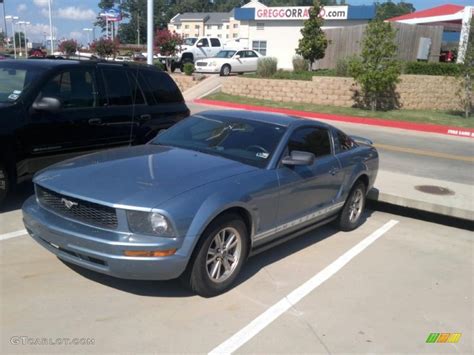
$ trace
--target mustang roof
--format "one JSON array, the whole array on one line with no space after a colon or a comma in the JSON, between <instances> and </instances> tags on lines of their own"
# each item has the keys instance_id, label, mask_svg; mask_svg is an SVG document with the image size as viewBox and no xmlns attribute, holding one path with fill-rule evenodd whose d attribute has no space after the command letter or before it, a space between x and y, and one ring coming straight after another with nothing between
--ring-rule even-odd
<instances>
[{"instance_id":1,"label":"mustang roof","mask_svg":"<svg viewBox=\"0 0 474 355\"><path fill-rule=\"evenodd\" d=\"M199 112L197 115L203 116L211 118L211 117L220 118L218 117L230 118L234 118L250 120L275 124L287 127L295 123L304 123L308 121L307 119L300 117L277 113L263 112L256 111L238 110L213 110L211 111L207 111ZM315 123L321 126L327 127L327 125L321 122L313 120L309 120L313 123Z\"/></svg>"}]
</instances>

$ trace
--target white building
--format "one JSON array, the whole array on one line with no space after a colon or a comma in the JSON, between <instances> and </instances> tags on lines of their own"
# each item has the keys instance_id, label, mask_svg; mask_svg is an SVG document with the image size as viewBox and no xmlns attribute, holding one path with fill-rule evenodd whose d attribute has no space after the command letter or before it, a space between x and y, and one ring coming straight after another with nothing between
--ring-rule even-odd
<instances>
[{"instance_id":1,"label":"white building","mask_svg":"<svg viewBox=\"0 0 474 355\"><path fill-rule=\"evenodd\" d=\"M309 11L310 7L269 7L255 0L253 0L240 8L234 9L234 16L235 20L240 22L239 37L248 41L248 46L253 49L258 51L264 55L277 58L279 68L288 69L292 69L292 62L299 40L302 36L300 31L303 26L304 21L309 18ZM351 26L366 23L371 19L375 17L375 6L352 6L328 6L323 9L321 15L325 20L323 29Z\"/></svg>"}]
</instances>

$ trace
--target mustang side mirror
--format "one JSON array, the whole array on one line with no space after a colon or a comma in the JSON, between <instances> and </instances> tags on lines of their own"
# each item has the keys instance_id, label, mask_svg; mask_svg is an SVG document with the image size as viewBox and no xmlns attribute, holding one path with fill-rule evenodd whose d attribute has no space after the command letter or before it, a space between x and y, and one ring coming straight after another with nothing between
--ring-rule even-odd
<instances>
[{"instance_id":1,"label":"mustang side mirror","mask_svg":"<svg viewBox=\"0 0 474 355\"><path fill-rule=\"evenodd\" d=\"M290 156L283 158L282 163L283 164L287 166L296 166L311 165L314 163L315 159L315 155L312 153L300 151L295 151L291 152Z\"/></svg>"},{"instance_id":2,"label":"mustang side mirror","mask_svg":"<svg viewBox=\"0 0 474 355\"><path fill-rule=\"evenodd\" d=\"M52 97L43 97L39 99L38 99L33 103L32 108L38 111L57 112L61 107L61 103L59 99Z\"/></svg>"}]
</instances>

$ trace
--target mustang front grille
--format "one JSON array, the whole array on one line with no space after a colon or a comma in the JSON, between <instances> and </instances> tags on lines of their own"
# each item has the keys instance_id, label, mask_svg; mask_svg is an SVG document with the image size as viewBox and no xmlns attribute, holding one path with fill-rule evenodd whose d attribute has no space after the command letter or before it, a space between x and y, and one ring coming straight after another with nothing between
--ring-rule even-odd
<instances>
[{"instance_id":1,"label":"mustang front grille","mask_svg":"<svg viewBox=\"0 0 474 355\"><path fill-rule=\"evenodd\" d=\"M116 210L110 207L74 198L60 194L40 186L36 184L36 192L39 203L45 208L65 217L88 224L109 229L116 229L118 224Z\"/></svg>"}]
</instances>

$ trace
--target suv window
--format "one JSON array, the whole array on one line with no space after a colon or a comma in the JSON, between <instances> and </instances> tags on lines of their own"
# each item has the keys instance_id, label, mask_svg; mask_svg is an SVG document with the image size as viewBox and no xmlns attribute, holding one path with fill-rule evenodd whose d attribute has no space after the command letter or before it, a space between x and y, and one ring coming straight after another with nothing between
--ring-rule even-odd
<instances>
[{"instance_id":1,"label":"suv window","mask_svg":"<svg viewBox=\"0 0 474 355\"><path fill-rule=\"evenodd\" d=\"M108 100L108 105L113 106L117 106L132 105L132 91L128 77L126 71L121 69L111 68L102 68L102 72L104 80L105 88Z\"/></svg>"},{"instance_id":2,"label":"suv window","mask_svg":"<svg viewBox=\"0 0 474 355\"><path fill-rule=\"evenodd\" d=\"M143 78L147 83L157 103L174 103L183 101L183 98L179 89L174 81L166 74L162 72L149 70L143 70L141 74Z\"/></svg>"},{"instance_id":3,"label":"suv window","mask_svg":"<svg viewBox=\"0 0 474 355\"><path fill-rule=\"evenodd\" d=\"M334 137L334 141L336 152L338 153L350 150L357 146L355 142L349 137L342 132L340 131L336 131Z\"/></svg>"},{"instance_id":4,"label":"suv window","mask_svg":"<svg viewBox=\"0 0 474 355\"><path fill-rule=\"evenodd\" d=\"M211 46L214 47L219 47L221 46L220 41L216 38L212 38L210 39L211 43Z\"/></svg>"},{"instance_id":5,"label":"suv window","mask_svg":"<svg viewBox=\"0 0 474 355\"><path fill-rule=\"evenodd\" d=\"M197 44L198 46L200 43L202 47L209 47L209 44L207 39L206 38L202 38L204 39L199 40Z\"/></svg>"},{"instance_id":6,"label":"suv window","mask_svg":"<svg viewBox=\"0 0 474 355\"><path fill-rule=\"evenodd\" d=\"M45 84L39 93L40 97L53 97L57 98L61 101L63 108L79 108L92 107L96 106L96 85L93 71L88 69L70 69L72 70L67 70L55 76Z\"/></svg>"},{"instance_id":7,"label":"suv window","mask_svg":"<svg viewBox=\"0 0 474 355\"><path fill-rule=\"evenodd\" d=\"M295 150L313 153L316 157L320 157L331 154L331 149L329 137L329 133L326 129L318 128L312 128L309 127L305 128L300 128L293 132L290 138L288 143L288 147L289 153Z\"/></svg>"}]
</instances>

